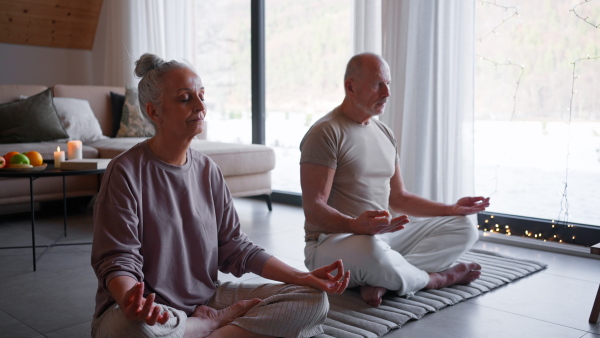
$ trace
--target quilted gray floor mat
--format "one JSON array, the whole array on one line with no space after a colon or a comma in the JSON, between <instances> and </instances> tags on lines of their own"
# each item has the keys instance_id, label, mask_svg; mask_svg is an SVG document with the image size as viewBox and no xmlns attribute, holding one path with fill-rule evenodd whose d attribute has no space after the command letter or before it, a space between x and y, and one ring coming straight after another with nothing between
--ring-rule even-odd
<instances>
[{"instance_id":1,"label":"quilted gray floor mat","mask_svg":"<svg viewBox=\"0 0 600 338\"><path fill-rule=\"evenodd\" d=\"M323 326L325 333L316 337L320 338L333 337L380 337L393 329L399 328L409 320L418 320L428 313L435 312L444 307L456 304L466 299L474 297L515 280L544 269L548 265L538 262L508 257L487 251L473 249L461 257L460 262L478 262L482 267L481 278L468 285L457 285L436 290L426 290L417 292L414 296L409 299L388 293L379 307L373 308L364 303L357 292L347 291L342 295L329 295L330 309L327 320Z\"/></svg>"}]
</instances>

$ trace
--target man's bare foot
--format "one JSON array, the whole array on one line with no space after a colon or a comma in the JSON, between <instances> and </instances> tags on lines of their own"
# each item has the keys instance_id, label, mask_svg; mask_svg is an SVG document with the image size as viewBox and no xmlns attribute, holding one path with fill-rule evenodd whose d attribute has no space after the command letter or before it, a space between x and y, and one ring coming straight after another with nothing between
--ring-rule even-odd
<instances>
[{"instance_id":1,"label":"man's bare foot","mask_svg":"<svg viewBox=\"0 0 600 338\"><path fill-rule=\"evenodd\" d=\"M428 289L436 289L457 284L466 285L479 278L481 274L481 266L476 263L461 263L441 272L433 273L429 273L430 279L425 288Z\"/></svg>"},{"instance_id":2,"label":"man's bare foot","mask_svg":"<svg viewBox=\"0 0 600 338\"><path fill-rule=\"evenodd\" d=\"M261 302L261 299L252 299L250 300L245 300L237 302L226 308L218 310L203 305L197 306L191 316L199 320L193 324L195 324L194 330L191 330L203 337L207 336L214 331L230 323L239 317L243 316L247 311Z\"/></svg>"},{"instance_id":3,"label":"man's bare foot","mask_svg":"<svg viewBox=\"0 0 600 338\"><path fill-rule=\"evenodd\" d=\"M382 287L377 287L366 285L360 286L361 297L366 303L370 305L375 307L379 306L382 302L382 297L388 290Z\"/></svg>"}]
</instances>

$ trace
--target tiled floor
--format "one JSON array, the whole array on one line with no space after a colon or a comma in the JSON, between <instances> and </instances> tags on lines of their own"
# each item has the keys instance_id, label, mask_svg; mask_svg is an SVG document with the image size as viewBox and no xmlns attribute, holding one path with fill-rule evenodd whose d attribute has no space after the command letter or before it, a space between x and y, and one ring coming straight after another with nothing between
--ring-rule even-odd
<instances>
[{"instance_id":1,"label":"tiled floor","mask_svg":"<svg viewBox=\"0 0 600 338\"><path fill-rule=\"evenodd\" d=\"M408 322L400 329L390 333L385 337L487 337L589 337L600 337L600 326L588 324L589 312L600 281L600 260L479 241L475 247L508 255L541 261L549 264L547 269L477 297L428 315L417 321ZM32 249L0 249L0 337L89 337L90 323L93 310L96 279L89 263L90 245L74 245L50 248L38 261L37 272L32 271ZM256 242L289 264L303 270L303 213L299 207L276 204L269 213L263 200L237 199L235 201L244 231ZM30 222L27 214L0 216L0 246L29 245L31 240ZM77 243L91 240L91 211L71 213L69 217L69 236L60 243ZM36 229L38 244L50 243L61 234L62 216L46 212L37 214ZM263 279L254 275L246 275L241 279L259 281ZM225 280L236 279L229 275L220 275Z\"/></svg>"}]
</instances>

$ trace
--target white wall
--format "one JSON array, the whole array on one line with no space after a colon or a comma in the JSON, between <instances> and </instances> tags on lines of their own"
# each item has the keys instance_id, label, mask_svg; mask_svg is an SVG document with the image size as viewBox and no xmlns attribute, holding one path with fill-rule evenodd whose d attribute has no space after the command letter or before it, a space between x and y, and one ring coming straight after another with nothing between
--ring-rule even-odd
<instances>
[{"instance_id":1,"label":"white wall","mask_svg":"<svg viewBox=\"0 0 600 338\"><path fill-rule=\"evenodd\" d=\"M44 47L0 43L0 84L27 84L46 85L48 86L56 84L92 84L92 52L88 50Z\"/></svg>"},{"instance_id":2,"label":"white wall","mask_svg":"<svg viewBox=\"0 0 600 338\"><path fill-rule=\"evenodd\" d=\"M115 43L119 44L123 42L110 41L107 31L121 28L122 24L115 28L115 23L108 19L112 16L118 23L125 20L121 16L129 14L121 11L120 0L109 0L103 2L96 32L93 50L69 49L0 43L0 84L31 84L51 86L56 84L91 85L124 85L123 81L116 81L120 83L107 83L105 72L110 71L112 76L122 69L108 61L107 56L113 51ZM132 62L127 59L123 62Z\"/></svg>"}]
</instances>

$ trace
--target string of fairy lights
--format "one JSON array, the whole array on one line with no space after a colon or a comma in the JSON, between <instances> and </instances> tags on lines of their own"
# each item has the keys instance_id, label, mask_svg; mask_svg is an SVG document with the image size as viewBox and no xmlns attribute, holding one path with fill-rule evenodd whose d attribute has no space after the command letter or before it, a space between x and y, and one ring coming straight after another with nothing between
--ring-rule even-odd
<instances>
[{"instance_id":1,"label":"string of fairy lights","mask_svg":"<svg viewBox=\"0 0 600 338\"><path fill-rule=\"evenodd\" d=\"M489 58L479 55L476 56L481 60L489 63L496 67L518 67L520 71L517 79L515 82L515 88L512 100L512 109L511 116L509 120L509 129L513 121L516 113L517 94L519 90L521 81L524 71L524 66L514 63L509 60L504 63L495 61ZM498 30L510 20L519 16L518 9L513 6L506 6L498 3L497 0L492 1L480 0L481 6L490 5L499 8L511 14L507 17L503 18L501 22L497 24L488 32L483 34L477 41L481 42L485 39L498 33ZM498 190L498 173L500 166L503 161L507 151L508 147L505 147L502 155L495 168L495 174L494 178L495 182L495 190L487 197L492 197Z\"/></svg>"},{"instance_id":2,"label":"string of fairy lights","mask_svg":"<svg viewBox=\"0 0 600 338\"><path fill-rule=\"evenodd\" d=\"M547 231L539 232L532 232L525 230L523 236L548 241L563 242L562 234L565 228L572 228L575 226L569 223L568 179L571 133L571 126L573 110L573 101L577 92L576 87L576 80L580 77L577 72L577 65L581 62L596 60L600 59L600 56L589 56L580 58L570 63L572 67L572 76L570 97L568 111L568 123L567 151L565 163L565 174L560 204L560 210L556 219L551 221L551 226ZM509 120L509 128L514 120L517 109L517 96L521 84L521 80L524 74L525 66L510 61L504 62L495 61L483 56L477 55L479 59L488 63L496 67L517 67L520 71L516 81L514 83L515 87L512 99L512 109L511 116ZM494 6L503 9L510 14L492 29L476 40L480 42L489 37L497 33L498 29L504 25L510 20L519 16L518 8L511 6L507 6L498 4L497 0L492 1L480 0L482 6L487 5ZM485 220L483 226L477 226L486 231L508 235L512 235L512 231L509 224L502 226L498 223L494 223L494 216L492 214L490 218ZM578 11L579 7L592 1L593 0L586 0L573 7L570 11L579 19L595 28L599 28L600 24L595 24L589 20L589 16L582 16ZM495 189L490 196L498 192L498 171L506 154L508 147L506 146L502 155L496 166L495 175ZM572 243L576 238L572 234L569 239Z\"/></svg>"},{"instance_id":3,"label":"string of fairy lights","mask_svg":"<svg viewBox=\"0 0 600 338\"><path fill-rule=\"evenodd\" d=\"M570 149L571 131L571 126L573 110L573 104L574 98L577 93L576 86L576 80L580 77L576 71L578 62L600 59L600 56L589 57L589 55L586 57L578 59L570 63L572 66L572 73L571 90L569 102L569 107L567 108L568 114L568 127L567 148L565 174L565 178L563 184L563 191L560 204L560 210L557 219L557 223L564 225L569 223L569 213L567 193L568 183Z\"/></svg>"},{"instance_id":4,"label":"string of fairy lights","mask_svg":"<svg viewBox=\"0 0 600 338\"><path fill-rule=\"evenodd\" d=\"M552 229L560 230L565 228L571 228L575 226L569 223L568 185L568 183L571 132L571 125L573 114L573 104L574 98L577 92L576 87L576 80L580 77L577 72L577 66L580 62L600 59L600 56L596 56L590 57L588 54L586 57L580 58L569 64L572 65L572 76L571 87L568 111L568 138L567 151L565 163L565 178L563 184L563 191L560 203L560 210L556 221L552 220ZM570 10L577 18L594 27L597 28L600 26L588 21L589 17L583 17L577 12L577 8L587 3L591 2L591 0L585 0L585 1L576 5ZM550 239L562 242L556 233L558 231L553 231ZM571 241L576 240L575 236L571 236Z\"/></svg>"},{"instance_id":5,"label":"string of fairy lights","mask_svg":"<svg viewBox=\"0 0 600 338\"><path fill-rule=\"evenodd\" d=\"M516 114L517 101L517 97L524 72L525 66L514 63L509 60L505 63L498 62L490 59L483 56L477 55L480 60L487 62L491 64L495 67L514 67L519 70L519 74L516 81L514 83L515 87L513 96L512 97L512 110L508 126L509 130ZM495 168L495 174L494 178L495 182L495 186L494 191L487 197L491 197L498 192L498 172L500 167L503 162L509 147L505 147L502 155Z\"/></svg>"},{"instance_id":6,"label":"string of fairy lights","mask_svg":"<svg viewBox=\"0 0 600 338\"><path fill-rule=\"evenodd\" d=\"M591 0L585 0L585 1L574 6L570 11L574 13L574 15L588 24L594 27L595 28L599 28L600 26L600 24L595 24L589 21L588 22L589 16L584 17L577 12L577 8L587 3L591 2Z\"/></svg>"},{"instance_id":7,"label":"string of fairy lights","mask_svg":"<svg viewBox=\"0 0 600 338\"><path fill-rule=\"evenodd\" d=\"M505 6L497 3L498 0L490 1L480 0L482 6L487 4L493 6L503 9L505 12L509 12L510 14L509 16L503 19L500 23L495 26L488 32L482 35L482 37L478 38L476 41L481 42L488 37L497 34L497 30L503 25L507 23L510 20L519 16L517 8L513 6Z\"/></svg>"}]
</instances>

